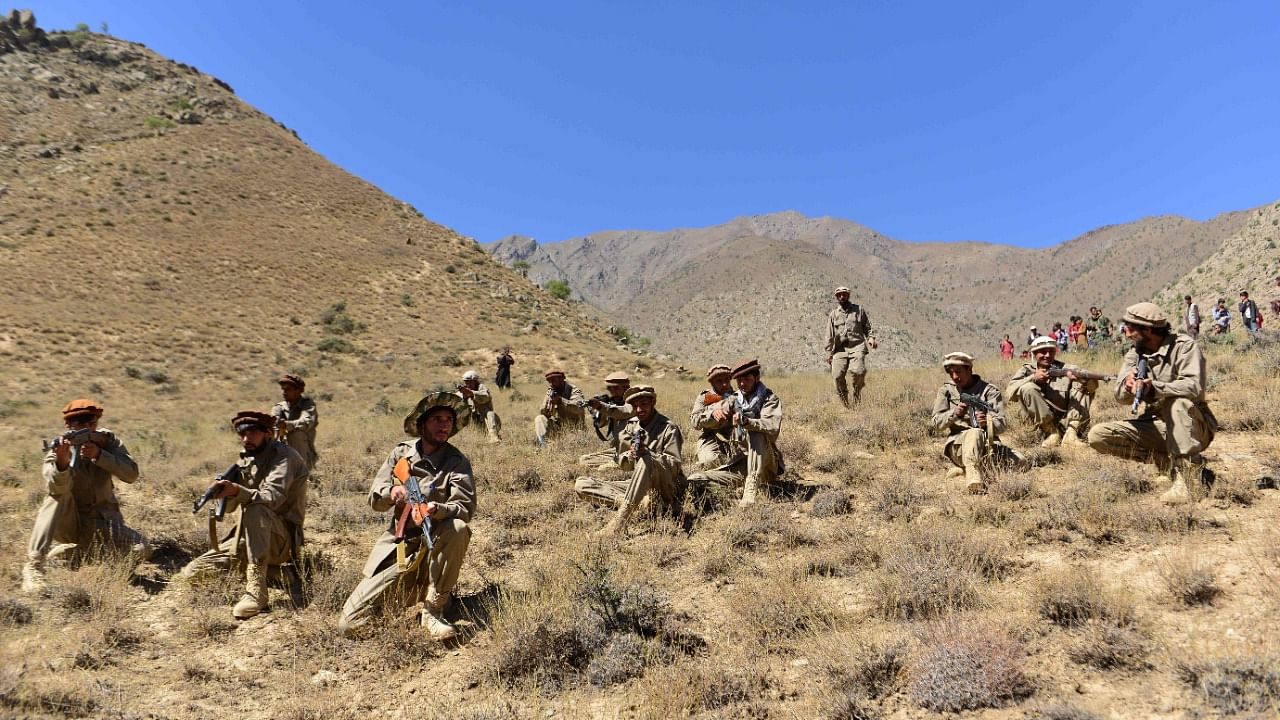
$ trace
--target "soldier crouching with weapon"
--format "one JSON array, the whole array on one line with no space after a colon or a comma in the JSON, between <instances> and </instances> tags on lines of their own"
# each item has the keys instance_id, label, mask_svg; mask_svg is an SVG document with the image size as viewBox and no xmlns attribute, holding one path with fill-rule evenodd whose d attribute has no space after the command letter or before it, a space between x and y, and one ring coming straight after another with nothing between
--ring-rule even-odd
<instances>
[{"instance_id":1,"label":"soldier crouching with weapon","mask_svg":"<svg viewBox=\"0 0 1280 720\"><path fill-rule=\"evenodd\" d=\"M1058 347L1054 339L1047 336L1038 336L1028 349L1033 359L1032 363L1025 364L1013 375L1005 389L1005 400L1019 404L1028 420L1042 431L1042 447L1049 449L1062 445L1084 447L1084 438L1089 426L1091 404L1100 380L1112 380L1110 377L1055 360Z\"/></svg>"},{"instance_id":2,"label":"soldier crouching with weapon","mask_svg":"<svg viewBox=\"0 0 1280 720\"><path fill-rule=\"evenodd\" d=\"M1006 426L1000 390L973 372L973 356L963 352L953 352L944 357L943 368L951 379L939 389L936 396L931 419L932 427L949 433L942 452L965 477L967 493L978 494L986 492L993 466L998 463L1021 463L1022 459L1013 450L997 441Z\"/></svg>"},{"instance_id":3,"label":"soldier crouching with weapon","mask_svg":"<svg viewBox=\"0 0 1280 720\"><path fill-rule=\"evenodd\" d=\"M678 512L683 501L685 486L681 456L682 436L678 427L656 410L656 391L652 386L640 385L628 389L624 402L634 410L634 415L618 433L619 443L611 464L600 469L611 468L625 472L626 476L598 479L590 476L577 478L574 489L580 497L617 508L616 514L598 534L604 536L621 535L629 518L637 508L650 506L656 497L668 509Z\"/></svg>"},{"instance_id":4,"label":"soldier crouching with weapon","mask_svg":"<svg viewBox=\"0 0 1280 720\"><path fill-rule=\"evenodd\" d=\"M469 422L469 411L463 398L450 392L435 392L424 397L404 420L404 432L413 439L397 443L375 476L368 497L371 508L380 513L395 508L387 529L376 541L364 567L363 578L345 602L338 623L339 632L348 637L356 633L384 605L388 591L404 607L421 603L420 624L432 638L442 641L454 638L457 630L444 618L472 535L469 525L476 507L476 488L470 461L448 440Z\"/></svg>"},{"instance_id":5,"label":"soldier crouching with weapon","mask_svg":"<svg viewBox=\"0 0 1280 720\"><path fill-rule=\"evenodd\" d=\"M570 426L579 427L583 424L584 408L588 407L588 402L581 390L567 382L564 371L554 367L543 374L548 386L547 394L540 412L534 419L535 445L539 448L546 448L548 436L561 431Z\"/></svg>"},{"instance_id":6,"label":"soldier crouching with weapon","mask_svg":"<svg viewBox=\"0 0 1280 720\"><path fill-rule=\"evenodd\" d=\"M232 609L234 619L248 619L269 609L267 582L269 567L297 560L301 549L309 470L305 461L297 451L273 437L275 420L271 415L256 411L240 411L231 422L243 448L238 462L217 477L192 510L197 513L208 499L219 500L215 516L240 509L235 525L216 546L191 561L180 573L181 578L190 581L212 572L229 572L234 564L243 563L245 570L245 593ZM211 527L211 541L216 539L216 531Z\"/></svg>"},{"instance_id":7,"label":"soldier crouching with weapon","mask_svg":"<svg viewBox=\"0 0 1280 720\"><path fill-rule=\"evenodd\" d=\"M139 470L124 444L110 431L97 428L104 409L92 400L76 399L64 406L61 413L66 432L44 443L43 477L47 494L37 514L23 571L22 590L35 593L45 587L45 564L50 557L88 550L97 541L134 553L139 562L150 555L149 546L141 534L125 525L114 490L112 477L131 484L139 477Z\"/></svg>"},{"instance_id":8,"label":"soldier crouching with weapon","mask_svg":"<svg viewBox=\"0 0 1280 720\"><path fill-rule=\"evenodd\" d=\"M727 365L717 364L708 369L707 378L710 388L702 390L694 401L690 414L691 427L698 435L698 439L695 457L699 468L713 468L728 462L732 454L729 436L732 429L732 419L727 416L717 419L715 410L726 396L731 394L732 371Z\"/></svg>"},{"instance_id":9,"label":"soldier crouching with weapon","mask_svg":"<svg viewBox=\"0 0 1280 720\"><path fill-rule=\"evenodd\" d=\"M712 410L711 417L719 422L727 422L730 429L730 456L723 464L689 476L689 485L699 495L714 486L735 492L738 486L742 486L741 506L756 503L758 492L775 481L786 470L777 441L781 428L783 412L780 398L760 380L762 369L757 359L740 360L731 370L731 378L737 382L738 392L724 397Z\"/></svg>"},{"instance_id":10,"label":"soldier crouching with weapon","mask_svg":"<svg viewBox=\"0 0 1280 720\"><path fill-rule=\"evenodd\" d=\"M609 444L609 448L581 455L578 460L579 465L591 467L612 466L619 447L619 435L622 429L634 415L634 411L625 399L630 386L629 376L622 372L613 372L605 377L606 392L593 396L587 400L587 410L591 418L593 429L598 439Z\"/></svg>"}]
</instances>

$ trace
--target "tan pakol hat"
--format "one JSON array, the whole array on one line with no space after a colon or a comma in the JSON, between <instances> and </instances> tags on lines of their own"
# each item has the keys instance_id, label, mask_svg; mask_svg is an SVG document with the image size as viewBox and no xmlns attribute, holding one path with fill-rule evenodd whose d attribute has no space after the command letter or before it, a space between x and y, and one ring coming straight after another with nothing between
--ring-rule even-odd
<instances>
[{"instance_id":1,"label":"tan pakol hat","mask_svg":"<svg viewBox=\"0 0 1280 720\"><path fill-rule=\"evenodd\" d=\"M280 376L277 381L279 385L293 385L297 387L301 390L305 389L305 382L299 375L287 373Z\"/></svg>"},{"instance_id":2,"label":"tan pakol hat","mask_svg":"<svg viewBox=\"0 0 1280 720\"><path fill-rule=\"evenodd\" d=\"M835 295L844 294L850 294L850 288L841 286L836 288L833 294Z\"/></svg>"},{"instance_id":3,"label":"tan pakol hat","mask_svg":"<svg viewBox=\"0 0 1280 720\"><path fill-rule=\"evenodd\" d=\"M549 380L555 377L565 378L565 372L558 368L552 368L547 371L544 375L544 379Z\"/></svg>"},{"instance_id":4,"label":"tan pakol hat","mask_svg":"<svg viewBox=\"0 0 1280 720\"><path fill-rule=\"evenodd\" d=\"M1126 308L1123 320L1125 324L1161 328L1169 327L1168 319L1159 306L1150 302L1140 302Z\"/></svg>"},{"instance_id":5,"label":"tan pakol hat","mask_svg":"<svg viewBox=\"0 0 1280 720\"><path fill-rule=\"evenodd\" d=\"M735 379L746 375L753 374L760 375L761 369L758 359L754 358L740 360L733 368L732 371L732 377Z\"/></svg>"},{"instance_id":6,"label":"tan pakol hat","mask_svg":"<svg viewBox=\"0 0 1280 720\"><path fill-rule=\"evenodd\" d=\"M953 365L972 367L975 359L967 353L958 351L949 353L944 358L943 367L946 368Z\"/></svg>"},{"instance_id":7,"label":"tan pakol hat","mask_svg":"<svg viewBox=\"0 0 1280 720\"><path fill-rule=\"evenodd\" d=\"M1027 350L1030 352L1034 352L1043 349L1051 349L1055 351L1058 349L1056 341L1048 336L1041 335L1035 338Z\"/></svg>"},{"instance_id":8,"label":"tan pakol hat","mask_svg":"<svg viewBox=\"0 0 1280 720\"><path fill-rule=\"evenodd\" d=\"M606 385L629 385L630 381L629 377L626 373L619 371L608 374L604 379Z\"/></svg>"},{"instance_id":9,"label":"tan pakol hat","mask_svg":"<svg viewBox=\"0 0 1280 720\"><path fill-rule=\"evenodd\" d=\"M233 429L238 433L255 428L265 432L270 431L274 428L276 418L269 414L254 410L243 410L236 413L231 422Z\"/></svg>"},{"instance_id":10,"label":"tan pakol hat","mask_svg":"<svg viewBox=\"0 0 1280 720\"><path fill-rule=\"evenodd\" d=\"M87 415L91 415L95 418L101 417L105 410L93 400L81 398L73 400L65 405L62 411L62 416L64 420L74 417Z\"/></svg>"},{"instance_id":11,"label":"tan pakol hat","mask_svg":"<svg viewBox=\"0 0 1280 720\"><path fill-rule=\"evenodd\" d=\"M721 375L732 376L732 370L726 365L719 364L711 366L707 372L706 376L708 380Z\"/></svg>"},{"instance_id":12,"label":"tan pakol hat","mask_svg":"<svg viewBox=\"0 0 1280 720\"><path fill-rule=\"evenodd\" d=\"M625 400L628 402L638 398L648 397L654 399L656 403L657 396L655 388L648 385L638 385L629 388L625 394Z\"/></svg>"}]
</instances>

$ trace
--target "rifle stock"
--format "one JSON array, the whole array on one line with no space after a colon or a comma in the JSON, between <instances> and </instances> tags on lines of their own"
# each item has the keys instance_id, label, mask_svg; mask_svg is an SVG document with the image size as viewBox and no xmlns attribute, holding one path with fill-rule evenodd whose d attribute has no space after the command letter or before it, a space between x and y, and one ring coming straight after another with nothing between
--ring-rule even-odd
<instances>
[{"instance_id":1,"label":"rifle stock","mask_svg":"<svg viewBox=\"0 0 1280 720\"><path fill-rule=\"evenodd\" d=\"M1145 380L1149 377L1150 371L1149 365L1145 357L1139 356L1138 362L1135 371L1135 381ZM1135 389L1133 402L1131 408L1131 414L1136 414L1145 394L1145 386L1140 385Z\"/></svg>"}]
</instances>

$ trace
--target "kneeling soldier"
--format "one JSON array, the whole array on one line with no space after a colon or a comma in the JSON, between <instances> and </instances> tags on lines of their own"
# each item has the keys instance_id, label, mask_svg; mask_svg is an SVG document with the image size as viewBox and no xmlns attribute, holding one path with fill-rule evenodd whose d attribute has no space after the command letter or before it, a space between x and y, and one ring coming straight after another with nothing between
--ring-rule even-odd
<instances>
[{"instance_id":1,"label":"kneeling soldier","mask_svg":"<svg viewBox=\"0 0 1280 720\"><path fill-rule=\"evenodd\" d=\"M712 484L727 488L743 487L740 505L749 505L756 502L757 493L760 488L771 483L785 471L782 455L776 444L782 421L781 399L760 381L761 367L756 359L740 361L733 369L731 375L737 383L738 392L724 398L712 412L712 417L719 421L727 421L732 429L731 457L720 466L689 476L689 484L700 493Z\"/></svg>"},{"instance_id":2,"label":"kneeling soldier","mask_svg":"<svg viewBox=\"0 0 1280 720\"><path fill-rule=\"evenodd\" d=\"M373 479L368 498L370 506L379 513L396 507L387 529L375 543L363 569L364 577L346 600L337 626L342 634L349 635L366 624L374 612L382 605L388 592L406 606L424 603L419 622L437 641L455 637L456 629L443 618L458 577L472 533L469 526L476 506L476 488L471 466L467 458L448 441L469 420L469 413L463 399L453 393L437 392L424 397L404 420L404 432L414 439L400 442L393 449Z\"/></svg>"},{"instance_id":3,"label":"kneeling soldier","mask_svg":"<svg viewBox=\"0 0 1280 720\"><path fill-rule=\"evenodd\" d=\"M297 560L301 549L309 470L303 457L290 446L273 438L274 417L255 411L241 411L232 419L232 425L239 437L243 449L239 460L211 486L215 499L226 499L226 510L240 509L238 521L217 547L192 560L181 572L182 578L191 579L212 571L229 571L233 560L245 562L246 590L231 612L236 619L247 619L269 609L267 582L269 567Z\"/></svg>"},{"instance_id":4,"label":"kneeling soldier","mask_svg":"<svg viewBox=\"0 0 1280 720\"><path fill-rule=\"evenodd\" d=\"M486 429L489 444L494 444L501 441L501 421L493 406L493 398L489 390L480 382L478 374L474 371L467 371L462 378L462 384L458 387L458 391L466 401L470 411L470 415L476 419L476 427Z\"/></svg>"},{"instance_id":5,"label":"kneeling soldier","mask_svg":"<svg viewBox=\"0 0 1280 720\"><path fill-rule=\"evenodd\" d=\"M729 461L732 453L729 438L732 428L732 418L716 419L714 412L725 396L731 393L732 372L727 365L715 365L708 370L707 379L711 387L700 392L693 404L690 414L690 422L693 429L698 435L696 458L699 467L708 468L720 466Z\"/></svg>"},{"instance_id":6,"label":"kneeling soldier","mask_svg":"<svg viewBox=\"0 0 1280 720\"><path fill-rule=\"evenodd\" d=\"M1115 390L1116 399L1132 400L1134 413L1142 406L1143 413L1135 419L1102 423L1089 430L1088 445L1101 453L1153 463L1162 471L1172 473L1172 487L1160 498L1169 505L1190 501L1213 477L1200 454L1212 443L1218 424L1205 399L1205 362L1198 342L1187 336L1170 330L1168 320L1157 305L1144 301L1127 308L1123 320L1123 333L1134 345L1125 355Z\"/></svg>"},{"instance_id":7,"label":"kneeling soldier","mask_svg":"<svg viewBox=\"0 0 1280 720\"><path fill-rule=\"evenodd\" d=\"M1083 446L1082 432L1087 432L1090 414L1090 406L1097 387L1097 380L1084 377L1092 374L1073 365L1067 365L1055 359L1058 347L1055 341L1047 336L1038 336L1028 349L1035 361L1023 365L1011 378L1005 390L1005 399L1020 404L1025 415L1044 435L1042 447L1053 448L1061 444Z\"/></svg>"},{"instance_id":8,"label":"kneeling soldier","mask_svg":"<svg viewBox=\"0 0 1280 720\"><path fill-rule=\"evenodd\" d=\"M973 357L963 352L954 352L945 356L943 366L951 380L941 387L936 395L931 421L934 428L947 431L949 435L943 447L943 455L965 474L967 492L974 494L985 493L992 464L1000 462L1017 462L1021 460L1013 450L998 442L998 436L1006 427L1001 395L998 388L984 380L972 371Z\"/></svg>"},{"instance_id":9,"label":"kneeling soldier","mask_svg":"<svg viewBox=\"0 0 1280 720\"><path fill-rule=\"evenodd\" d=\"M564 370L553 368L545 373L544 377L548 385L548 391L542 407L534 420L535 444L540 448L546 448L548 436L572 427L580 427L583 423L584 408L588 403L581 390L567 382Z\"/></svg>"},{"instance_id":10,"label":"kneeling soldier","mask_svg":"<svg viewBox=\"0 0 1280 720\"><path fill-rule=\"evenodd\" d=\"M619 434L622 429L634 415L634 411L625 399L630 386L629 376L622 372L614 372L606 376L605 381L606 392L589 398L587 402L591 409L595 433L603 441L609 443L609 448L585 454L579 457L578 464L593 467L612 464L619 448Z\"/></svg>"},{"instance_id":11,"label":"kneeling soldier","mask_svg":"<svg viewBox=\"0 0 1280 720\"><path fill-rule=\"evenodd\" d=\"M272 415L276 418L275 437L285 442L300 454L310 471L315 471L318 455L315 445L316 430L318 425L318 411L314 400L303 395L305 388L305 382L300 376L292 374L283 374L278 380L283 400L272 407Z\"/></svg>"},{"instance_id":12,"label":"kneeling soldier","mask_svg":"<svg viewBox=\"0 0 1280 720\"><path fill-rule=\"evenodd\" d=\"M681 462L682 435L678 427L656 410L656 392L653 387L641 385L629 388L624 399L634 410L634 415L619 432L619 445L613 460L614 467L630 472L630 476L607 479L580 477L575 483L575 490L580 496L617 507L617 513L601 532L602 536L622 533L628 519L638 505L656 494L668 509L678 510L683 499L684 481Z\"/></svg>"},{"instance_id":13,"label":"kneeling soldier","mask_svg":"<svg viewBox=\"0 0 1280 720\"><path fill-rule=\"evenodd\" d=\"M113 477L132 484L139 476L138 468L124 444L110 431L96 426L104 409L91 400L77 399L67 404L62 410L65 432L47 444L42 471L47 495L37 514L23 571L22 589L27 592L39 591L45 586L44 569L52 550L56 555L71 551L83 553L95 542L105 543L136 554L138 560L146 560L150 548L141 534L125 525L113 487Z\"/></svg>"}]
</instances>

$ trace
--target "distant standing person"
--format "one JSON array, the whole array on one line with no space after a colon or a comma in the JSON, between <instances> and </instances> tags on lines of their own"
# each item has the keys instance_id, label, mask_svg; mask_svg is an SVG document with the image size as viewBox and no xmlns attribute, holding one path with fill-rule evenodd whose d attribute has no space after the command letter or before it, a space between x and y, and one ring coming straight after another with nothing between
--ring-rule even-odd
<instances>
[{"instance_id":1,"label":"distant standing person","mask_svg":"<svg viewBox=\"0 0 1280 720\"><path fill-rule=\"evenodd\" d=\"M1278 321L1280 321L1280 276L1275 279L1276 283L1275 294L1269 303L1271 311Z\"/></svg>"},{"instance_id":2,"label":"distant standing person","mask_svg":"<svg viewBox=\"0 0 1280 720\"><path fill-rule=\"evenodd\" d=\"M869 350L878 348L877 340L871 335L872 331L866 310L850 301L850 290L846 287L837 287L834 293L838 305L828 314L828 333L826 342L827 362L831 370L838 398L846 408L859 403L867 371L865 358Z\"/></svg>"},{"instance_id":3,"label":"distant standing person","mask_svg":"<svg viewBox=\"0 0 1280 720\"><path fill-rule=\"evenodd\" d=\"M1071 316L1068 327L1068 331L1070 338L1070 342L1078 349L1087 345L1087 339L1084 327L1083 318L1079 316Z\"/></svg>"},{"instance_id":4,"label":"distant standing person","mask_svg":"<svg viewBox=\"0 0 1280 720\"><path fill-rule=\"evenodd\" d=\"M1230 315L1227 307L1225 298L1219 298L1216 304L1212 310L1213 332L1214 335L1220 335L1229 332L1230 328Z\"/></svg>"},{"instance_id":5,"label":"distant standing person","mask_svg":"<svg viewBox=\"0 0 1280 720\"><path fill-rule=\"evenodd\" d=\"M1258 309L1256 302L1250 299L1247 291L1241 291L1239 295L1240 300L1238 308L1242 318L1242 323L1246 330L1251 334L1257 334L1260 328L1260 319Z\"/></svg>"},{"instance_id":6,"label":"distant standing person","mask_svg":"<svg viewBox=\"0 0 1280 720\"><path fill-rule=\"evenodd\" d=\"M1007 333L999 345L1002 359L1006 361L1010 361L1013 359L1015 347Z\"/></svg>"},{"instance_id":7,"label":"distant standing person","mask_svg":"<svg viewBox=\"0 0 1280 720\"><path fill-rule=\"evenodd\" d=\"M283 374L278 380L283 400L272 408L272 414L276 419L276 436L298 452L306 463L309 471L314 471L318 456L315 446L315 438L318 421L318 413L315 402L302 394L305 388L305 382L300 376L293 374Z\"/></svg>"},{"instance_id":8,"label":"distant standing person","mask_svg":"<svg viewBox=\"0 0 1280 720\"><path fill-rule=\"evenodd\" d=\"M496 358L497 370L495 378L495 383L498 388L511 388L511 366L514 365L514 359L510 352L510 348L504 347L500 354Z\"/></svg>"},{"instance_id":9,"label":"distant standing person","mask_svg":"<svg viewBox=\"0 0 1280 720\"><path fill-rule=\"evenodd\" d=\"M1111 320L1103 315L1100 309L1096 306L1092 306L1089 311L1090 315L1086 329L1088 331L1093 331L1091 334L1092 341L1089 347L1094 347L1103 342L1110 341L1112 334Z\"/></svg>"},{"instance_id":10,"label":"distant standing person","mask_svg":"<svg viewBox=\"0 0 1280 720\"><path fill-rule=\"evenodd\" d=\"M1035 339L1040 336L1039 332L1036 326L1030 326L1026 340L1024 345L1028 346L1034 343Z\"/></svg>"},{"instance_id":11,"label":"distant standing person","mask_svg":"<svg viewBox=\"0 0 1280 720\"><path fill-rule=\"evenodd\" d=\"M1054 322L1054 339L1060 352L1067 352L1069 348L1069 340L1067 332L1060 322Z\"/></svg>"},{"instance_id":12,"label":"distant standing person","mask_svg":"<svg viewBox=\"0 0 1280 720\"><path fill-rule=\"evenodd\" d=\"M1199 337L1199 306L1192 302L1192 296L1184 295L1183 300L1184 304L1188 306L1183 315L1185 322L1187 322L1187 336L1195 340Z\"/></svg>"}]
</instances>

